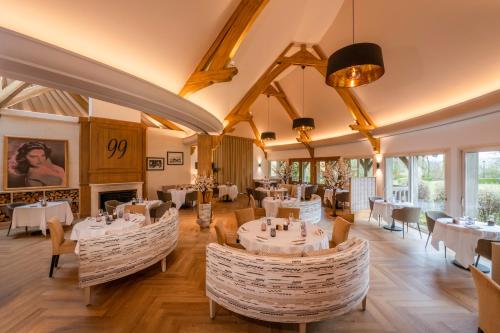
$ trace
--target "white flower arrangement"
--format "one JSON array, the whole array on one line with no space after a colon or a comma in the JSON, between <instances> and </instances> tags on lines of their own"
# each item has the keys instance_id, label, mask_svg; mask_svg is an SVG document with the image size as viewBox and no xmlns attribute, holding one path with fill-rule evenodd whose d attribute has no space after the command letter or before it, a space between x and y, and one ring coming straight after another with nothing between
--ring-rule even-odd
<instances>
[{"instance_id":1,"label":"white flower arrangement","mask_svg":"<svg viewBox=\"0 0 500 333\"><path fill-rule=\"evenodd\" d=\"M292 165L289 165L288 162L283 162L278 168L274 168L273 171L277 174L284 184L288 183L288 180L291 179L293 171L293 169Z\"/></svg>"},{"instance_id":2,"label":"white flower arrangement","mask_svg":"<svg viewBox=\"0 0 500 333\"><path fill-rule=\"evenodd\" d=\"M322 174L325 181L326 186L335 190L343 188L348 181L351 176L351 169L348 163L347 164L341 156L337 161L333 161L327 162L325 166L325 170Z\"/></svg>"},{"instance_id":3,"label":"white flower arrangement","mask_svg":"<svg viewBox=\"0 0 500 333\"><path fill-rule=\"evenodd\" d=\"M201 192L202 194L203 203L207 203L206 197L206 193L214 188L214 180L212 176L198 175L197 175L194 181L194 186L193 186L195 190Z\"/></svg>"}]
</instances>

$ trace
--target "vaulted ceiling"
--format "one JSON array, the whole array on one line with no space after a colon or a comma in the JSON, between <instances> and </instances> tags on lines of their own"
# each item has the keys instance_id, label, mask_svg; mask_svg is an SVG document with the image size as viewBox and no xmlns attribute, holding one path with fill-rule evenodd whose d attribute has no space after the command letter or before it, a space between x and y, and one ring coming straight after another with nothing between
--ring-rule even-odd
<instances>
[{"instance_id":1,"label":"vaulted ceiling","mask_svg":"<svg viewBox=\"0 0 500 333\"><path fill-rule=\"evenodd\" d=\"M500 89L500 43L498 39L500 2L489 0L446 0L440 1L356 0L355 40L379 43L383 49L386 74L374 83L353 89L360 104L378 126L385 126L441 110ZM89 0L85 1L52 0L43 2L34 0L1 1L0 25L4 27L78 53L129 73L176 93L180 92L239 4L240 0L179 0L135 2ZM351 42L351 1L333 0L268 0L247 31L232 60L238 72L229 82L213 84L185 97L211 112L222 122L275 59L292 42L318 44L327 55ZM311 66L305 69L305 98L302 110L302 69L293 65L274 80L280 84L297 113L316 118L316 129L311 134L314 141L351 134L352 117L343 101L333 88L325 85L323 76ZM271 129L277 132L278 140L271 145L296 144L297 133L291 130L291 120L275 98L271 98ZM261 94L249 108L259 132L267 129L267 97ZM253 137L254 133L245 121L235 126L233 134Z\"/></svg>"}]
</instances>

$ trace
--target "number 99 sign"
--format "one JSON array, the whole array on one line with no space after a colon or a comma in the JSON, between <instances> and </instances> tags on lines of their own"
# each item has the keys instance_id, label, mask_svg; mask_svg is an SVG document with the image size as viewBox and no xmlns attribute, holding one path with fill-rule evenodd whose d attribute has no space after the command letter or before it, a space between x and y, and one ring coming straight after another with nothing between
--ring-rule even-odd
<instances>
[{"instance_id":1,"label":"number 99 sign","mask_svg":"<svg viewBox=\"0 0 500 333\"><path fill-rule=\"evenodd\" d=\"M121 159L125 154L127 150L128 145L127 140L123 139L119 141L115 138L113 138L109 140L107 147L107 151L109 152L108 159L109 159L113 158L116 154L118 156L117 159Z\"/></svg>"}]
</instances>

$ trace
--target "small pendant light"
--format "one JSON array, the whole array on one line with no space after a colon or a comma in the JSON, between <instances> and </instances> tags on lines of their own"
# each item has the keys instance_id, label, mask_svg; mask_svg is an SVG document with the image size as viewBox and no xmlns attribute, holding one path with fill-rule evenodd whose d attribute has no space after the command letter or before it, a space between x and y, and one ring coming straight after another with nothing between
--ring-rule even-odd
<instances>
[{"instance_id":1,"label":"small pendant light","mask_svg":"<svg viewBox=\"0 0 500 333\"><path fill-rule=\"evenodd\" d=\"M299 118L295 118L293 121L293 127L292 125L293 130L302 131L309 131L314 129L315 127L314 119L312 118L308 118L304 117L305 111L304 103L305 93L304 74L305 66L301 66L302 68L302 109L303 117Z\"/></svg>"},{"instance_id":2,"label":"small pendant light","mask_svg":"<svg viewBox=\"0 0 500 333\"><path fill-rule=\"evenodd\" d=\"M276 140L276 136L275 132L269 131L269 127L270 123L269 119L270 109L270 95L267 95L267 114L268 118L267 127L268 131L262 132L260 137L261 141L269 141Z\"/></svg>"}]
</instances>

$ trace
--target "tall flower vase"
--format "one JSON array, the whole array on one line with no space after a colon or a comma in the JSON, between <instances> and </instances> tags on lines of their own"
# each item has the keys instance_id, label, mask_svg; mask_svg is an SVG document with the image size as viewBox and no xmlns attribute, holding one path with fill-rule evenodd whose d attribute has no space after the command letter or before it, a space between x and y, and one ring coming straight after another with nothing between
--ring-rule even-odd
<instances>
[{"instance_id":1,"label":"tall flower vase","mask_svg":"<svg viewBox=\"0 0 500 333\"><path fill-rule=\"evenodd\" d=\"M200 203L198 206L198 215L197 222L201 228L206 228L210 225L212 218L212 206L211 201L212 193L211 191L207 191L203 193L198 191L198 202Z\"/></svg>"}]
</instances>

